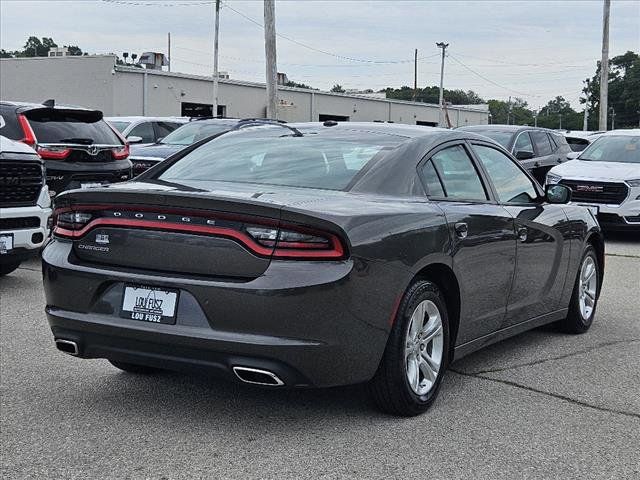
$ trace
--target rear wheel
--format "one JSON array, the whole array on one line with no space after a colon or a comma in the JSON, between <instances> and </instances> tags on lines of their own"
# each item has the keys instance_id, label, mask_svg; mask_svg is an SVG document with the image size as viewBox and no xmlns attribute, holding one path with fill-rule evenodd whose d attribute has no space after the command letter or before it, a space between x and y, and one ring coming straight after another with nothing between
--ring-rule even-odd
<instances>
[{"instance_id":1,"label":"rear wheel","mask_svg":"<svg viewBox=\"0 0 640 480\"><path fill-rule=\"evenodd\" d=\"M109 360L110 363L117 368L126 372L136 374L152 374L157 373L162 371L156 368L140 365L132 364L124 362Z\"/></svg>"},{"instance_id":2,"label":"rear wheel","mask_svg":"<svg viewBox=\"0 0 640 480\"><path fill-rule=\"evenodd\" d=\"M567 317L559 323L560 328L567 333L577 334L586 332L590 327L595 316L598 297L600 287L599 282L600 277L597 257L593 247L590 244L584 251L580 266L575 283Z\"/></svg>"},{"instance_id":3,"label":"rear wheel","mask_svg":"<svg viewBox=\"0 0 640 480\"><path fill-rule=\"evenodd\" d=\"M13 263L1 264L0 265L0 276L3 276L11 273L16 270L19 266L21 262L11 262Z\"/></svg>"},{"instance_id":4,"label":"rear wheel","mask_svg":"<svg viewBox=\"0 0 640 480\"><path fill-rule=\"evenodd\" d=\"M436 398L447 364L449 352L449 336L447 311L445 302L436 285L427 281L419 281L410 287L402 302L377 373L370 383L370 390L377 405L384 411L395 415L410 416L419 414L427 410Z\"/></svg>"}]
</instances>

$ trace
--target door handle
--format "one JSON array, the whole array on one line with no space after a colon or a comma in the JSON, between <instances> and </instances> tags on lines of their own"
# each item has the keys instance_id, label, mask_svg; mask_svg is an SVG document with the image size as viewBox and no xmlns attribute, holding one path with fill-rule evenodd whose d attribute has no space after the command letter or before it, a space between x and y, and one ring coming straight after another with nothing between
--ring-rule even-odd
<instances>
[{"instance_id":1,"label":"door handle","mask_svg":"<svg viewBox=\"0 0 640 480\"><path fill-rule=\"evenodd\" d=\"M517 230L517 235L518 239L522 242L524 242L527 240L528 236L528 229L525 227L519 227Z\"/></svg>"},{"instance_id":2,"label":"door handle","mask_svg":"<svg viewBox=\"0 0 640 480\"><path fill-rule=\"evenodd\" d=\"M462 239L466 238L468 234L468 227L467 223L461 222L459 222L455 224L454 228L457 236Z\"/></svg>"}]
</instances>

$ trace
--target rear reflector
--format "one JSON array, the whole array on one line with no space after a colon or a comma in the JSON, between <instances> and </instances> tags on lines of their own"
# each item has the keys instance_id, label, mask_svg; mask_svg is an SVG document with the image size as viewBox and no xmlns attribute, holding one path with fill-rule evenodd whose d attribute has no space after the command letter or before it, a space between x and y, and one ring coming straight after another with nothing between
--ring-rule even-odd
<instances>
[{"instance_id":1,"label":"rear reflector","mask_svg":"<svg viewBox=\"0 0 640 480\"><path fill-rule=\"evenodd\" d=\"M277 221L254 217L244 217L226 214L209 214L202 212L195 214L177 210L156 211L144 206L132 211L131 207L107 206L77 206L72 209L67 208L57 209L54 214L54 236L76 240L83 237L92 230L99 227L117 227L129 229L142 229L177 232L200 235L216 236L230 239L242 245L257 256L285 259L322 259L337 260L345 257L345 248L337 235L327 232L321 232L304 226L294 225L278 226Z\"/></svg>"}]
</instances>

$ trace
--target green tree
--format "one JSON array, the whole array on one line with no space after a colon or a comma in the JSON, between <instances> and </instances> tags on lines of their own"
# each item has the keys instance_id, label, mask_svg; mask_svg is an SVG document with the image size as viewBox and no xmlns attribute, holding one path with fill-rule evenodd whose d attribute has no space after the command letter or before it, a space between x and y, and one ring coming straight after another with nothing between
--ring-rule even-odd
<instances>
[{"instance_id":1,"label":"green tree","mask_svg":"<svg viewBox=\"0 0 640 480\"><path fill-rule=\"evenodd\" d=\"M307 89L314 90L319 90L303 83L300 83L290 80L285 83L285 86L292 87Z\"/></svg>"},{"instance_id":2,"label":"green tree","mask_svg":"<svg viewBox=\"0 0 640 480\"><path fill-rule=\"evenodd\" d=\"M4 49L0 49L0 58L13 58L13 52L9 52Z\"/></svg>"},{"instance_id":3,"label":"green tree","mask_svg":"<svg viewBox=\"0 0 640 480\"><path fill-rule=\"evenodd\" d=\"M340 85L339 84L335 84L331 89L330 91L336 93L343 93L345 92L344 88Z\"/></svg>"},{"instance_id":4,"label":"green tree","mask_svg":"<svg viewBox=\"0 0 640 480\"><path fill-rule=\"evenodd\" d=\"M454 90L443 89L444 100L454 105L479 104L486 103L481 97L474 92L470 90L466 92L460 89ZM410 101L414 99L414 89L408 86L403 86L398 89L389 87L378 92L386 94L386 98ZM428 86L418 90L415 99L416 102L432 103L439 104L439 86Z\"/></svg>"},{"instance_id":5,"label":"green tree","mask_svg":"<svg viewBox=\"0 0 640 480\"><path fill-rule=\"evenodd\" d=\"M52 47L58 47L51 37L42 37L41 41L37 36L30 36L27 40L22 50L16 52L16 57L43 57L48 56L49 49Z\"/></svg>"},{"instance_id":6,"label":"green tree","mask_svg":"<svg viewBox=\"0 0 640 480\"><path fill-rule=\"evenodd\" d=\"M74 56L82 56L83 54L82 50L77 46L72 45L66 46L64 46L68 48L69 54L69 55Z\"/></svg>"}]
</instances>

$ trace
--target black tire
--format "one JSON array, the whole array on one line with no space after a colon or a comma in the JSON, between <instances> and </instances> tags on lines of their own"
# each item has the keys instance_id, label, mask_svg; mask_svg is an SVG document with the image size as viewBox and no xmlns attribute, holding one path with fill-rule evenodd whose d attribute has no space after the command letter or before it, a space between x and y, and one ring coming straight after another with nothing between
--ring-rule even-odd
<instances>
[{"instance_id":1,"label":"black tire","mask_svg":"<svg viewBox=\"0 0 640 480\"><path fill-rule=\"evenodd\" d=\"M411 286L405 294L400 306L380 364L375 375L369 384L370 393L378 407L385 412L400 416L414 416L425 412L432 404L437 396L445 372L448 365L449 353L449 325L446 304L442 295L434 283L427 281L418 281ZM418 395L411 387L407 378L407 364L405 356L405 342L407 331L410 327L412 314L418 305L425 300L429 300L435 304L439 311L442 323L443 343L441 364L435 380L430 390L423 395Z\"/></svg>"},{"instance_id":2,"label":"black tire","mask_svg":"<svg viewBox=\"0 0 640 480\"><path fill-rule=\"evenodd\" d=\"M109 361L112 365L117 368L128 373L143 375L155 374L161 372L162 370L155 368L142 365L131 364L129 363L111 360Z\"/></svg>"},{"instance_id":3,"label":"black tire","mask_svg":"<svg viewBox=\"0 0 640 480\"><path fill-rule=\"evenodd\" d=\"M576 277L567 317L558 323L559 328L565 333L576 334L582 334L589 330L593 322L596 313L597 303L601 287L600 282L601 274L595 250L592 245L588 245L585 250L581 258L580 263ZM596 270L595 274L596 282L596 292L593 309L586 319L583 315L580 306L580 277L583 265L587 257L591 257L594 263Z\"/></svg>"},{"instance_id":4,"label":"black tire","mask_svg":"<svg viewBox=\"0 0 640 480\"><path fill-rule=\"evenodd\" d=\"M19 266L21 262L11 262L13 263L0 264L0 276L8 275L9 274L16 270Z\"/></svg>"}]
</instances>

